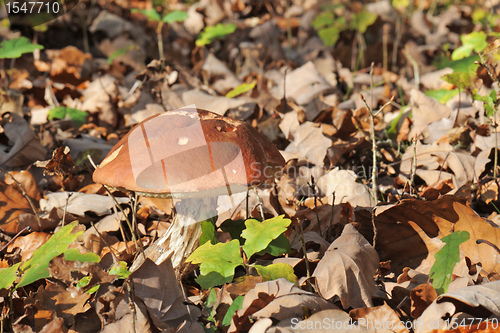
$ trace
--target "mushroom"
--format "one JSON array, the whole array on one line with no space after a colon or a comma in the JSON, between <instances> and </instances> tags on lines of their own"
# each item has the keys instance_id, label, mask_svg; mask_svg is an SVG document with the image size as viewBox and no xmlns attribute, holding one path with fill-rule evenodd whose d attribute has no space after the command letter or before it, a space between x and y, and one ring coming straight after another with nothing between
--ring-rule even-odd
<instances>
[{"instance_id":1,"label":"mushroom","mask_svg":"<svg viewBox=\"0 0 500 333\"><path fill-rule=\"evenodd\" d=\"M174 219L168 230L149 247L145 250L145 256L159 265L170 257L179 279L187 272L186 259L198 246L201 233L201 222L217 215L217 200L219 195L229 195L232 199L232 194L244 191L276 175L286 163L277 148L262 135L246 123L193 107L187 107L149 117L137 125L116 144L93 173L93 180L112 188L134 192L138 195L151 197L181 199L176 203ZM131 270L138 268L145 258L140 256L134 263Z\"/></svg>"}]
</instances>

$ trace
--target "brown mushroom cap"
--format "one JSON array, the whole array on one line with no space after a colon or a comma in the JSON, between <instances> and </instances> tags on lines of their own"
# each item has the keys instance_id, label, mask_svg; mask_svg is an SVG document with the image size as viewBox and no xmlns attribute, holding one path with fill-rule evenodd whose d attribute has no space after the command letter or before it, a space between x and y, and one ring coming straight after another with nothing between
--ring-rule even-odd
<instances>
[{"instance_id":1,"label":"brown mushroom cap","mask_svg":"<svg viewBox=\"0 0 500 333\"><path fill-rule=\"evenodd\" d=\"M275 175L284 166L285 161L275 146L247 123L218 115L202 109L185 108L152 116L137 125L115 145L93 174L93 181L112 187L132 191L144 196L169 197L178 198L211 195L229 194L246 190L249 186L258 184Z\"/></svg>"}]
</instances>

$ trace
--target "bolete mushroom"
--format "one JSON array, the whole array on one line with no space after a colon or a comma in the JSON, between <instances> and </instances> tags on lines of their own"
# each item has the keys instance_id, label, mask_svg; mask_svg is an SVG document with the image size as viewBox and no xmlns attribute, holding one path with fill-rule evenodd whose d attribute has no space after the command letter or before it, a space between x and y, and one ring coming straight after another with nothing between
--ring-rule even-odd
<instances>
[{"instance_id":1,"label":"bolete mushroom","mask_svg":"<svg viewBox=\"0 0 500 333\"><path fill-rule=\"evenodd\" d=\"M158 265L170 257L178 277L184 275L185 260L198 246L201 233L200 222L217 215L217 198L221 195L230 195L247 190L251 186L257 185L269 178L274 177L284 165L284 160L277 148L262 135L246 123L193 107L188 107L150 117L137 125L116 144L93 173L93 180L112 188L135 192L137 195L164 198L182 199L176 204L174 218L170 228L145 251L146 256ZM134 264L136 269L142 260L137 260Z\"/></svg>"}]
</instances>

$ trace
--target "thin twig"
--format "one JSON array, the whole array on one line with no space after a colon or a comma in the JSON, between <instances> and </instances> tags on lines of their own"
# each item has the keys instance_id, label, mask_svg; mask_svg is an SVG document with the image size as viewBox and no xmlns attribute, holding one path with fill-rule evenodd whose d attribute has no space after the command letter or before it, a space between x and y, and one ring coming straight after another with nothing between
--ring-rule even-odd
<instances>
[{"instance_id":1,"label":"thin twig","mask_svg":"<svg viewBox=\"0 0 500 333\"><path fill-rule=\"evenodd\" d=\"M317 186L315 183L314 178L311 174L311 180L310 184L308 181L307 183L309 187L313 193L315 209L315 214L317 219L318 231L320 236L323 237L322 233L321 228L320 220L317 205Z\"/></svg>"},{"instance_id":2,"label":"thin twig","mask_svg":"<svg viewBox=\"0 0 500 333\"><path fill-rule=\"evenodd\" d=\"M412 167L410 177L410 197L412 194L412 188L416 187L415 186L414 179L415 173L416 175L417 160L417 156L416 151L417 151L416 147L417 143L417 135L415 134L414 136L412 146L413 144L413 152Z\"/></svg>"},{"instance_id":3,"label":"thin twig","mask_svg":"<svg viewBox=\"0 0 500 333\"><path fill-rule=\"evenodd\" d=\"M259 210L262 220L265 220L265 217L262 205L262 201L258 194L257 189L258 188L254 188L254 190L256 197L258 201L258 206Z\"/></svg>"}]
</instances>

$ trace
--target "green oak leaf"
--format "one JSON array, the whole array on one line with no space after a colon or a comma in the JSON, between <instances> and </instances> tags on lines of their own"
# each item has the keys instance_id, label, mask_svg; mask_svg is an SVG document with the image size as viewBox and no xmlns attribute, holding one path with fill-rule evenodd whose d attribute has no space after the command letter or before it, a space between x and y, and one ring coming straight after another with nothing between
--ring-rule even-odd
<instances>
[{"instance_id":1,"label":"green oak leaf","mask_svg":"<svg viewBox=\"0 0 500 333\"><path fill-rule=\"evenodd\" d=\"M240 245L244 245L244 240L241 236L242 231L246 228L245 227L244 220L240 219L239 220L235 220L227 219L220 225L220 229L224 232L230 233L231 239L237 239L240 241Z\"/></svg>"},{"instance_id":2,"label":"green oak leaf","mask_svg":"<svg viewBox=\"0 0 500 333\"><path fill-rule=\"evenodd\" d=\"M201 225L202 233L200 237L199 244L202 245L209 241L213 244L214 244L218 243L218 239L217 239L215 231L215 227L211 220L209 219L210 220L205 220L201 222Z\"/></svg>"},{"instance_id":3,"label":"green oak leaf","mask_svg":"<svg viewBox=\"0 0 500 333\"><path fill-rule=\"evenodd\" d=\"M267 266L256 265L254 266L261 277L266 281L270 281L275 280L279 278L284 278L293 283L297 283L297 278L295 274L292 266L286 263L277 263L275 264L271 264Z\"/></svg>"},{"instance_id":4,"label":"green oak leaf","mask_svg":"<svg viewBox=\"0 0 500 333\"><path fill-rule=\"evenodd\" d=\"M242 247L248 258L249 258L254 254L267 248L271 241L284 233L292 220L284 218L284 214L270 219L264 220L263 222L253 219L249 219L245 221L246 229L242 232L241 236L246 239L245 243Z\"/></svg>"},{"instance_id":5,"label":"green oak leaf","mask_svg":"<svg viewBox=\"0 0 500 333\"><path fill-rule=\"evenodd\" d=\"M354 15L353 16L350 23L350 27L352 30L356 30L362 34L366 32L367 28L375 22L378 16L377 14L370 12L363 7L362 11Z\"/></svg>"},{"instance_id":6,"label":"green oak leaf","mask_svg":"<svg viewBox=\"0 0 500 333\"><path fill-rule=\"evenodd\" d=\"M96 263L100 262L100 256L92 252L82 253L77 249L76 248L67 249L64 253L65 260L70 261L91 262Z\"/></svg>"},{"instance_id":7,"label":"green oak leaf","mask_svg":"<svg viewBox=\"0 0 500 333\"><path fill-rule=\"evenodd\" d=\"M52 259L66 252L70 244L76 241L77 238L83 234L83 231L73 232L78 223L74 222L63 227L50 237L47 242L34 251L31 258L23 263L19 268L19 271L23 274L19 282L16 286L16 289L30 284L40 279L46 278L50 277L49 270L49 264Z\"/></svg>"},{"instance_id":8,"label":"green oak leaf","mask_svg":"<svg viewBox=\"0 0 500 333\"><path fill-rule=\"evenodd\" d=\"M488 45L487 40L486 42L487 37L486 33L482 31L475 31L468 34L459 36L463 45L454 50L451 56L451 60L457 60L462 59L470 55L473 51L477 53L482 52Z\"/></svg>"},{"instance_id":9,"label":"green oak leaf","mask_svg":"<svg viewBox=\"0 0 500 333\"><path fill-rule=\"evenodd\" d=\"M257 252L257 255L263 255L267 253L272 255L276 257L282 255L280 254L285 254L290 253L291 249L290 243L287 237L283 234L282 234L277 237L277 238L272 240L269 244L264 250Z\"/></svg>"},{"instance_id":10,"label":"green oak leaf","mask_svg":"<svg viewBox=\"0 0 500 333\"><path fill-rule=\"evenodd\" d=\"M200 270L201 276L196 280L204 290L212 287L226 283L231 282L234 276L234 271L236 267L243 264L243 260L240 253L240 246L238 240L232 240L227 243L218 243L214 245L209 242L207 242L198 248L188 257L187 261L196 264L200 264Z\"/></svg>"},{"instance_id":11,"label":"green oak leaf","mask_svg":"<svg viewBox=\"0 0 500 333\"><path fill-rule=\"evenodd\" d=\"M109 271L110 276L111 275L116 275L119 279L124 279L128 278L131 273L128 269L127 267L127 263L124 261L118 261L113 264Z\"/></svg>"},{"instance_id":12,"label":"green oak leaf","mask_svg":"<svg viewBox=\"0 0 500 333\"><path fill-rule=\"evenodd\" d=\"M434 255L435 261L431 268L429 276L432 280L432 284L438 294L442 294L446 292L449 285L451 283L453 270L456 265L460 260L460 252L459 246L470 238L470 234L466 231L458 231L446 236L440 240L447 244Z\"/></svg>"},{"instance_id":13,"label":"green oak leaf","mask_svg":"<svg viewBox=\"0 0 500 333\"><path fill-rule=\"evenodd\" d=\"M442 79L449 83L454 85L462 89L470 89L472 86L472 78L471 73L467 72L454 72L454 73L443 75Z\"/></svg>"},{"instance_id":14,"label":"green oak leaf","mask_svg":"<svg viewBox=\"0 0 500 333\"><path fill-rule=\"evenodd\" d=\"M236 297L229 307L222 321L222 326L229 326L231 323L232 318L237 310L241 309L242 307L244 296L240 295L241 296Z\"/></svg>"}]
</instances>

